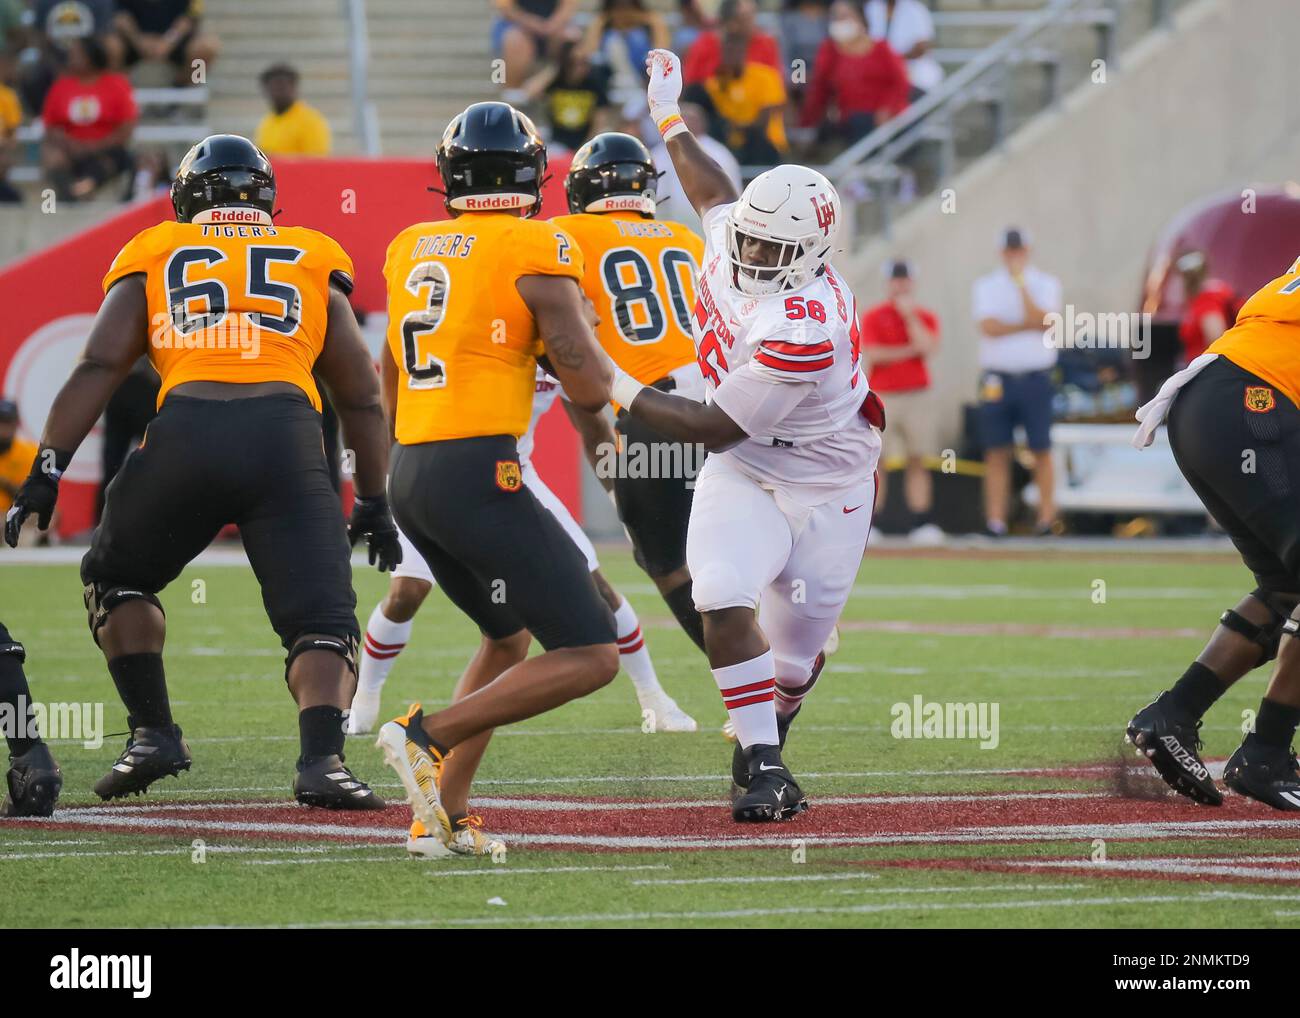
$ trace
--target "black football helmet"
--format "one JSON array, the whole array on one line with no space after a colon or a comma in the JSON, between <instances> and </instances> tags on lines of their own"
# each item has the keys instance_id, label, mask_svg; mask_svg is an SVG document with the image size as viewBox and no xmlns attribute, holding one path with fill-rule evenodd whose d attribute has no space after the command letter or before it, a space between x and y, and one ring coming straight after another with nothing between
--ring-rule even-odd
<instances>
[{"instance_id":1,"label":"black football helmet","mask_svg":"<svg viewBox=\"0 0 1300 1018\"><path fill-rule=\"evenodd\" d=\"M437 149L436 160L448 212L523 209L526 216L535 216L541 207L541 188L547 163L545 146L532 121L509 104L497 101L474 103L450 122Z\"/></svg>"},{"instance_id":2,"label":"black football helmet","mask_svg":"<svg viewBox=\"0 0 1300 1018\"><path fill-rule=\"evenodd\" d=\"M656 207L657 173L648 149L640 140L628 134L607 132L596 136L581 147L573 157L565 182L569 211L574 213L627 210L653 217Z\"/></svg>"},{"instance_id":3,"label":"black football helmet","mask_svg":"<svg viewBox=\"0 0 1300 1018\"><path fill-rule=\"evenodd\" d=\"M179 222L191 222L196 215L209 209L238 207L261 210L269 216L274 213L276 186L273 168L265 154L248 139L238 135L222 134L207 137L191 148L181 161L171 191L172 203Z\"/></svg>"}]
</instances>

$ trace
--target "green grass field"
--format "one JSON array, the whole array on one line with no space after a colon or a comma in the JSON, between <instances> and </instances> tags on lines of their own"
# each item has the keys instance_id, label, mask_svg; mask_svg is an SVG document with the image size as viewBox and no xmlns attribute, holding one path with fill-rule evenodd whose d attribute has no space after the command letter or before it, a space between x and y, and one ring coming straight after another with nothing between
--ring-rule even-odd
<instances>
[{"instance_id":1,"label":"green grass field","mask_svg":"<svg viewBox=\"0 0 1300 1018\"><path fill-rule=\"evenodd\" d=\"M409 812L371 740L349 740L348 763L393 801L384 813L349 816L297 807L289 793L297 747L296 711L282 681L282 655L247 567L196 564L163 595L169 626L167 661L174 711L194 752L193 770L134 801L102 808L89 789L122 747L116 736L97 749L59 743L65 790L54 820L0 822L0 871L22 879L25 894L5 904L4 926L388 925L939 926L1291 926L1300 914L1300 823L1234 796L1218 811L1156 793L1130 749L1120 765L1122 727L1134 711L1181 673L1220 614L1252 584L1229 554L1150 552L869 555L843 620L842 646L792 731L786 757L814 806L790 824L738 827L726 807L730 746L718 733L725 714L706 666L622 548L601 550L607 576L635 603L664 685L702 724L695 735L645 734L625 675L599 694L498 734L481 771L479 811L511 846L504 863L487 859L411 860L402 848ZM75 565L0 565L0 617L28 649L28 672L37 700L104 702L106 731L122 732L125 715L86 628ZM472 627L435 593L385 689L385 710L395 714L410 700L443 703L477 639ZM923 700L998 705L997 748L980 748L977 739L895 739L891 707ZM1204 728L1207 759L1225 758L1239 741L1244 709L1258 707L1263 672L1248 677L1217 706ZM362 622L385 587L381 575L361 565L355 571Z\"/></svg>"}]
</instances>

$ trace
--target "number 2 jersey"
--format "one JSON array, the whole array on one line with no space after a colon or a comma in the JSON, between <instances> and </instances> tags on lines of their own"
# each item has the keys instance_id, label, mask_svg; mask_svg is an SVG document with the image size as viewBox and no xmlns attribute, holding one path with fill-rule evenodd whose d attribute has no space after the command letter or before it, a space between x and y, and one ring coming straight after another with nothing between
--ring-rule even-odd
<instances>
[{"instance_id":1,"label":"number 2 jersey","mask_svg":"<svg viewBox=\"0 0 1300 1018\"><path fill-rule=\"evenodd\" d=\"M596 336L609 357L623 370L646 385L656 382L696 360L690 321L695 298L695 278L703 253L703 241L683 224L644 218L637 212L577 213L553 218L552 224L569 232L582 250L586 264L581 284L595 307L600 319ZM700 395L698 384L691 395Z\"/></svg>"},{"instance_id":2,"label":"number 2 jersey","mask_svg":"<svg viewBox=\"0 0 1300 1018\"><path fill-rule=\"evenodd\" d=\"M125 276L144 273L149 317L149 358L161 377L158 407L172 388L190 381L245 383L284 381L299 386L319 412L322 404L311 371L324 345L331 280L346 294L352 290L353 264L335 240L309 228L268 225L163 222L136 235L118 254L103 281L104 293ZM229 213L257 215L253 210L237 209Z\"/></svg>"},{"instance_id":3,"label":"number 2 jersey","mask_svg":"<svg viewBox=\"0 0 1300 1018\"><path fill-rule=\"evenodd\" d=\"M489 435L524 435L532 412L538 355L543 352L534 317L515 286L523 275L555 275L582 281L583 255L567 232L550 224L498 212L464 213L451 220L413 224L397 236L389 247L384 269L388 292L388 347L400 370L396 414L396 440L405 445Z\"/></svg>"},{"instance_id":4,"label":"number 2 jersey","mask_svg":"<svg viewBox=\"0 0 1300 1018\"><path fill-rule=\"evenodd\" d=\"M777 488L800 504L814 507L872 476L880 455L880 436L858 413L869 388L858 364L856 305L851 292L828 265L823 274L799 290L754 298L732 289L725 226L731 204L713 207L703 218L706 246L694 312L695 342L709 397L751 437L719 454L764 487Z\"/></svg>"}]
</instances>

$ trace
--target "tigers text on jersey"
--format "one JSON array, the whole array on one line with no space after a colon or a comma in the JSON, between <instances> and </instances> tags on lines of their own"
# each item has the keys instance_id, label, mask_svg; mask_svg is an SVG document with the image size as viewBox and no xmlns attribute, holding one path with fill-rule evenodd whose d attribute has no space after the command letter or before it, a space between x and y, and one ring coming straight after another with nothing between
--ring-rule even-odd
<instances>
[{"instance_id":1,"label":"tigers text on jersey","mask_svg":"<svg viewBox=\"0 0 1300 1018\"><path fill-rule=\"evenodd\" d=\"M695 299L695 278L703 252L703 241L687 227L679 223L646 219L636 212L578 213L554 218L551 223L569 232L583 251L586 266L581 285L601 319L595 334L611 359L628 374L647 385L655 382L696 359L689 318Z\"/></svg>"},{"instance_id":2,"label":"tigers text on jersey","mask_svg":"<svg viewBox=\"0 0 1300 1018\"><path fill-rule=\"evenodd\" d=\"M763 297L745 296L731 287L725 223L731 205L721 205L705 214L706 248L694 311L695 342L709 397L752 437L719 455L727 458L764 486L781 487L802 503L813 506L872 477L879 456L880 437L858 413L868 388L858 363L856 306L850 290L830 269L801 289Z\"/></svg>"},{"instance_id":3,"label":"tigers text on jersey","mask_svg":"<svg viewBox=\"0 0 1300 1018\"><path fill-rule=\"evenodd\" d=\"M240 383L286 381L301 388L319 412L322 404L311 371L322 348L327 328L330 278L347 294L352 288L353 267L350 258L332 238L308 228L265 225L229 225L164 222L136 234L119 252L103 281L105 294L117 281L134 274L144 274L149 317L149 358L162 379L157 406L174 386L193 381Z\"/></svg>"},{"instance_id":4,"label":"tigers text on jersey","mask_svg":"<svg viewBox=\"0 0 1300 1018\"><path fill-rule=\"evenodd\" d=\"M1274 384L1296 405L1300 407L1300 259L1285 274L1267 283L1248 299L1237 314L1236 324L1208 347L1207 353L1223 355L1240 367Z\"/></svg>"},{"instance_id":5,"label":"tigers text on jersey","mask_svg":"<svg viewBox=\"0 0 1300 1018\"><path fill-rule=\"evenodd\" d=\"M528 426L534 398L537 356L543 351L533 316L515 287L520 277L531 275L565 276L581 282L584 261L581 251L566 232L548 223L497 212L465 213L451 220L415 224L398 235L389 246L384 269L388 292L388 346L400 370L396 416L396 439L404 445L488 435L522 436Z\"/></svg>"}]
</instances>

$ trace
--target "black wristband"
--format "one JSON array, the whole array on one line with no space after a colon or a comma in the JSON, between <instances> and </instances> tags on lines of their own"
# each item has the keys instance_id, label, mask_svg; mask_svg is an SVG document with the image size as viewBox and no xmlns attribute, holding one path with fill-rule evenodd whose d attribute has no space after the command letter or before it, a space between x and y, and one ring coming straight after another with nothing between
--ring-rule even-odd
<instances>
[{"instance_id":1,"label":"black wristband","mask_svg":"<svg viewBox=\"0 0 1300 1018\"><path fill-rule=\"evenodd\" d=\"M387 501L386 494L381 493L376 495L367 497L358 494L354 496L356 507L365 509L382 508L387 508Z\"/></svg>"},{"instance_id":2,"label":"black wristband","mask_svg":"<svg viewBox=\"0 0 1300 1018\"><path fill-rule=\"evenodd\" d=\"M29 476L34 477L44 477L57 483L69 465L74 453L60 450L43 445L39 449L36 457L33 462Z\"/></svg>"}]
</instances>

